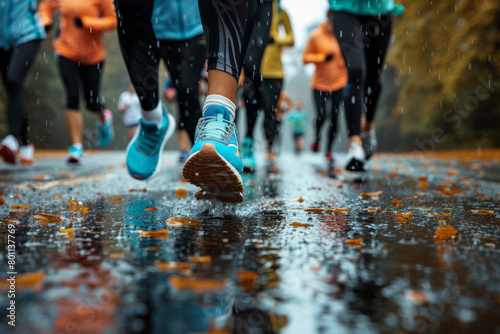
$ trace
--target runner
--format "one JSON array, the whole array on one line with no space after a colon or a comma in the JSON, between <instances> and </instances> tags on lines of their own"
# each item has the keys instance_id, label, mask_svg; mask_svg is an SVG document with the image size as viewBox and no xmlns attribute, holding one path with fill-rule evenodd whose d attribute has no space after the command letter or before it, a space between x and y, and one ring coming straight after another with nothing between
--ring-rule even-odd
<instances>
[{"instance_id":1,"label":"runner","mask_svg":"<svg viewBox=\"0 0 500 334\"><path fill-rule=\"evenodd\" d=\"M377 143L375 131L373 124L377 102L381 91L380 78L391 33L392 17L400 14L405 10L402 6L394 4L393 0L329 0L330 7L333 11L332 17L334 30L340 45L348 70L348 83L345 88L343 97L348 127L350 146L345 166L346 170L357 172L363 172L365 162L376 150ZM362 132L361 125L361 118L364 108L366 109L366 123Z\"/></svg>"},{"instance_id":2,"label":"runner","mask_svg":"<svg viewBox=\"0 0 500 334\"><path fill-rule=\"evenodd\" d=\"M34 147L28 137L28 119L26 109L26 97L24 85L26 77L33 63L41 42L46 36L37 11L37 0L28 0L26 1L5 1L0 12L0 71L4 85L7 91L8 100L7 107L8 128L9 134L0 142L0 156L8 163L16 164L18 149L21 164L34 164Z\"/></svg>"},{"instance_id":3,"label":"runner","mask_svg":"<svg viewBox=\"0 0 500 334\"><path fill-rule=\"evenodd\" d=\"M100 89L100 84L106 52L104 42L101 35L102 32L115 30L117 23L112 0L83 0L79 1L67 0L43 0L40 6L40 15L44 26L49 27L53 24L52 18L56 11L60 11L58 36L53 42L56 59L67 97L65 115L66 123L72 144L69 148L68 163L80 163L83 156L82 136L83 132L83 118L79 106L80 100L79 96L80 84L83 88L85 107L97 116L97 145L101 147L108 146L113 138L112 117L111 111L104 106L99 95Z\"/></svg>"},{"instance_id":4,"label":"runner","mask_svg":"<svg viewBox=\"0 0 500 334\"><path fill-rule=\"evenodd\" d=\"M140 102L133 85L129 83L127 90L120 95L117 107L118 110L124 113L123 116L123 122L126 129L127 136L129 140L134 136L138 126L141 115L140 110L141 112Z\"/></svg>"},{"instance_id":5,"label":"runner","mask_svg":"<svg viewBox=\"0 0 500 334\"><path fill-rule=\"evenodd\" d=\"M304 145L304 141L303 136L304 136L305 128L307 124L307 115L303 108L303 104L301 100L297 100L294 105L294 109L286 114L285 119L287 123L292 129L294 138L295 152L297 155L301 153L303 149Z\"/></svg>"},{"instance_id":6,"label":"runner","mask_svg":"<svg viewBox=\"0 0 500 334\"><path fill-rule=\"evenodd\" d=\"M343 57L332 27L331 20L333 13L330 9L327 13L328 21L322 23L314 30L310 34L303 52L303 62L307 63L315 64L316 68L311 83L317 113L317 117L314 122L315 130L315 139L311 146L312 152L318 152L320 145L321 130L327 116L327 102L330 102L330 123L326 151L326 157L329 177L335 177L334 168L334 161L332 153L332 148L337 129L337 118L340 103L342 99L342 90L348 80L347 74Z\"/></svg>"}]
</instances>

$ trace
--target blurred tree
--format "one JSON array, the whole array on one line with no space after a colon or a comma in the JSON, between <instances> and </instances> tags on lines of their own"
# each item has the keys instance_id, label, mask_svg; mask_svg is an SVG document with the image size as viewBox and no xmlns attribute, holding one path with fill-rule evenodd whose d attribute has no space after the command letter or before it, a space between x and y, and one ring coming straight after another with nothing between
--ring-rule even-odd
<instances>
[{"instance_id":1,"label":"blurred tree","mask_svg":"<svg viewBox=\"0 0 500 334\"><path fill-rule=\"evenodd\" d=\"M401 19L397 19L394 31L395 42L394 47L388 58L388 63L398 70L397 80L401 88L398 105L395 111L401 115L401 135L406 141L405 149L415 149L428 150L446 148L500 147L500 137L498 133L500 126L500 34L498 30L500 22L500 2L496 0L475 1L471 0L402 0L406 10Z\"/></svg>"}]
</instances>

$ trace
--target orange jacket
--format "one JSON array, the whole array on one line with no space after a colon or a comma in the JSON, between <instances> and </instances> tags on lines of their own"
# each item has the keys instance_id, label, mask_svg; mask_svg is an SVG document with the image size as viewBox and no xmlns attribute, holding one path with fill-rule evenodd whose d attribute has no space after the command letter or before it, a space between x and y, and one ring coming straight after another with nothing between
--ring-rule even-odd
<instances>
[{"instance_id":1,"label":"orange jacket","mask_svg":"<svg viewBox=\"0 0 500 334\"><path fill-rule=\"evenodd\" d=\"M302 56L304 64L312 63L316 65L316 69L311 82L312 88L322 91L335 91L344 87L347 83L348 78L344 60L342 55L341 50L330 23L324 22L314 30L310 34ZM334 55L330 61L326 61L327 55Z\"/></svg>"},{"instance_id":2,"label":"orange jacket","mask_svg":"<svg viewBox=\"0 0 500 334\"><path fill-rule=\"evenodd\" d=\"M104 61L106 54L104 43L101 36L101 32L116 29L117 22L113 0L43 0L39 7L39 11L43 26L52 25L52 17L59 8L60 14L60 31L59 35L53 42L53 47L58 54L74 61L87 65L92 65ZM83 27L78 27L74 21L78 18L82 21Z\"/></svg>"}]
</instances>

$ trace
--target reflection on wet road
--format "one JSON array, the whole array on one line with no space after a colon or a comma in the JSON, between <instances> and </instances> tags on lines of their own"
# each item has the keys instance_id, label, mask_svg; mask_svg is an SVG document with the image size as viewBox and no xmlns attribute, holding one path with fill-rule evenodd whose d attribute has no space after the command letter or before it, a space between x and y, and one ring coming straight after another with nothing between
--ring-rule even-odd
<instances>
[{"instance_id":1,"label":"reflection on wet road","mask_svg":"<svg viewBox=\"0 0 500 334\"><path fill-rule=\"evenodd\" d=\"M67 168L62 159L42 160L32 169L16 173L4 165L0 166L1 188L0 224L2 261L0 265L0 307L8 316L11 300L15 300L15 333L336 333L359 332L437 333L464 332L492 333L500 330L500 295L499 228L500 160L463 157L459 159L423 159L418 156L382 156L372 163L372 175L359 183L343 174L339 180L328 179L320 168L320 159L314 156L282 156L280 169L244 175L245 201L237 207L193 200L195 188L181 180L181 165L169 162L159 177L149 182L131 181L122 165L123 153L89 156L85 165L76 169ZM8 272L16 272L15 299L7 297L11 286ZM0 332L12 331L8 317L2 316ZM15 262L9 262L9 240L15 240ZM175 155L169 153L168 160L175 161Z\"/></svg>"}]
</instances>

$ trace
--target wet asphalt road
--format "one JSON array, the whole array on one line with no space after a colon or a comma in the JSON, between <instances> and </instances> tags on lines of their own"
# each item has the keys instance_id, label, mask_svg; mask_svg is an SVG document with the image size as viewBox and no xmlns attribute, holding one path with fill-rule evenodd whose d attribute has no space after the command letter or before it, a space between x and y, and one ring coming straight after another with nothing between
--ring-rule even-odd
<instances>
[{"instance_id":1,"label":"wet asphalt road","mask_svg":"<svg viewBox=\"0 0 500 334\"><path fill-rule=\"evenodd\" d=\"M5 202L0 208L0 278L1 333L277 333L500 333L500 204L500 158L426 159L419 156L381 156L370 164L370 174L360 183L344 175L335 181L324 176L321 157L307 154L300 157L285 154L281 157L279 171L260 169L257 173L244 175L245 201L237 207L193 200L196 188L182 181L176 153L166 154L167 163L159 177L148 182L131 180L123 167L123 152L89 155L82 167L72 169L65 165L63 158L41 159L36 166L19 171L4 165L0 165L1 197ZM12 320L5 316L11 301L15 301L15 328L7 323ZM9 272L16 272L15 297L10 296Z\"/></svg>"}]
</instances>

